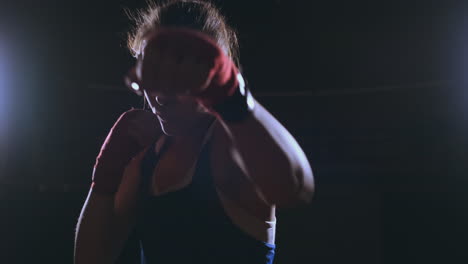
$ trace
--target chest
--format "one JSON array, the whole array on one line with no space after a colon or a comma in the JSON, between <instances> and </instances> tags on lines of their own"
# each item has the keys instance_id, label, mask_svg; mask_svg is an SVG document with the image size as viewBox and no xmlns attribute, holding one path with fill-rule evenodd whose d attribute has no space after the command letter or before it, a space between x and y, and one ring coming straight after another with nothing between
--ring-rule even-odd
<instances>
[{"instance_id":1,"label":"chest","mask_svg":"<svg viewBox=\"0 0 468 264\"><path fill-rule=\"evenodd\" d=\"M158 153L156 162L150 174L149 185L149 190L152 195L159 196L185 188L194 181L194 176L197 170L198 169L204 177L214 177L211 168L209 165L210 155L208 155L210 146L205 142L200 143L194 142L163 142L168 144L162 147L157 144L155 150Z\"/></svg>"}]
</instances>

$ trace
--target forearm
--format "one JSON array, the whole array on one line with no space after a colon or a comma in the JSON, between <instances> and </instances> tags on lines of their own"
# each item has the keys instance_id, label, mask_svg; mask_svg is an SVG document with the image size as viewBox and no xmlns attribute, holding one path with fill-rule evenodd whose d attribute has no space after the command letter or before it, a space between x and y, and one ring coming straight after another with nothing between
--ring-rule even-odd
<instances>
[{"instance_id":1,"label":"forearm","mask_svg":"<svg viewBox=\"0 0 468 264\"><path fill-rule=\"evenodd\" d=\"M259 188L268 202L281 205L285 205L299 201L309 201L313 192L314 184L312 172L310 165L302 149L292 135L260 104L257 101L252 115L244 121L239 123L221 121L226 132L230 137L233 143L233 153L237 153L236 162L243 168L245 172Z\"/></svg>"},{"instance_id":2,"label":"forearm","mask_svg":"<svg viewBox=\"0 0 468 264\"><path fill-rule=\"evenodd\" d=\"M146 150L143 150L135 157L130 162L125 169L118 189L115 194L104 194L93 188L90 191L82 210L77 226L75 242L75 264L88 264L97 263L102 264L115 262L124 246L135 223L141 172L141 161L143 158Z\"/></svg>"},{"instance_id":3,"label":"forearm","mask_svg":"<svg viewBox=\"0 0 468 264\"><path fill-rule=\"evenodd\" d=\"M103 264L108 263L114 263L120 252L130 231L133 220L130 216L116 216L114 209L114 196L110 195L104 195L90 192L90 193L83 207L78 223L76 233L75 242L74 263L79 264L84 263L88 264L97 263Z\"/></svg>"}]
</instances>

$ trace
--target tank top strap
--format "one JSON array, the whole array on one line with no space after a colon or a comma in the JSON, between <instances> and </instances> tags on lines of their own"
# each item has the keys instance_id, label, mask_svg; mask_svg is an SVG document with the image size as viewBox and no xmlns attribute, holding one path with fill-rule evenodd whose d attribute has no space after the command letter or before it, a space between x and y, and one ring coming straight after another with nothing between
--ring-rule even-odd
<instances>
[{"instance_id":1,"label":"tank top strap","mask_svg":"<svg viewBox=\"0 0 468 264\"><path fill-rule=\"evenodd\" d=\"M142 191L145 195L149 192L148 188L142 189L146 187L144 186L149 186L153 172L161 156L167 149L171 141L170 137L163 136L163 138L160 138L152 143L153 148L149 148L142 161L141 168L142 179L141 184ZM158 146L158 145L162 139L162 145Z\"/></svg>"}]
</instances>

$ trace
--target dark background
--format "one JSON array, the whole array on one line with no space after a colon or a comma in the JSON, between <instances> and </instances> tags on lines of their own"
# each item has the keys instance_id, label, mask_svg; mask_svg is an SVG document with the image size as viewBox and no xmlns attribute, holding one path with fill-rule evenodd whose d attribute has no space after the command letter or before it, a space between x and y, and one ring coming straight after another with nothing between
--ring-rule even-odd
<instances>
[{"instance_id":1,"label":"dark background","mask_svg":"<svg viewBox=\"0 0 468 264\"><path fill-rule=\"evenodd\" d=\"M315 198L309 206L294 210L279 210L276 263L466 263L468 239L467 219L468 147L467 140L468 94L465 80L468 49L467 5L461 1L348 1L220 0L215 2L239 32L243 69L255 96L292 132L306 152L315 173L317 188ZM120 114L132 106L140 106L142 101L123 87L122 76L134 62L125 48L125 33L131 26L123 10L144 7L144 1L117 0L83 1L11 1L1 0L0 8L0 263L72 263L74 228L89 186L94 159L109 128Z\"/></svg>"}]
</instances>

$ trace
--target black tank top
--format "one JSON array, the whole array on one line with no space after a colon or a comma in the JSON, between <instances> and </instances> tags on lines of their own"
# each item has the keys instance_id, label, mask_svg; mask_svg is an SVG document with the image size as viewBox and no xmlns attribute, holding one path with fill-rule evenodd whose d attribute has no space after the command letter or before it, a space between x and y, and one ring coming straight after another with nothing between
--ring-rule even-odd
<instances>
[{"instance_id":1,"label":"black tank top","mask_svg":"<svg viewBox=\"0 0 468 264\"><path fill-rule=\"evenodd\" d=\"M217 264L223 263L236 264L272 264L275 252L275 246L255 239L234 225L226 214L217 194L211 175L209 153L211 141L209 139L201 151L191 183L182 189L159 196L152 196L146 188L139 213L135 230L132 236L134 241L138 241L141 252L141 263L152 264L186 264L190 263ZM143 160L142 169L142 186L148 186L159 157L153 151L149 151ZM164 153L164 147L159 153Z\"/></svg>"}]
</instances>

